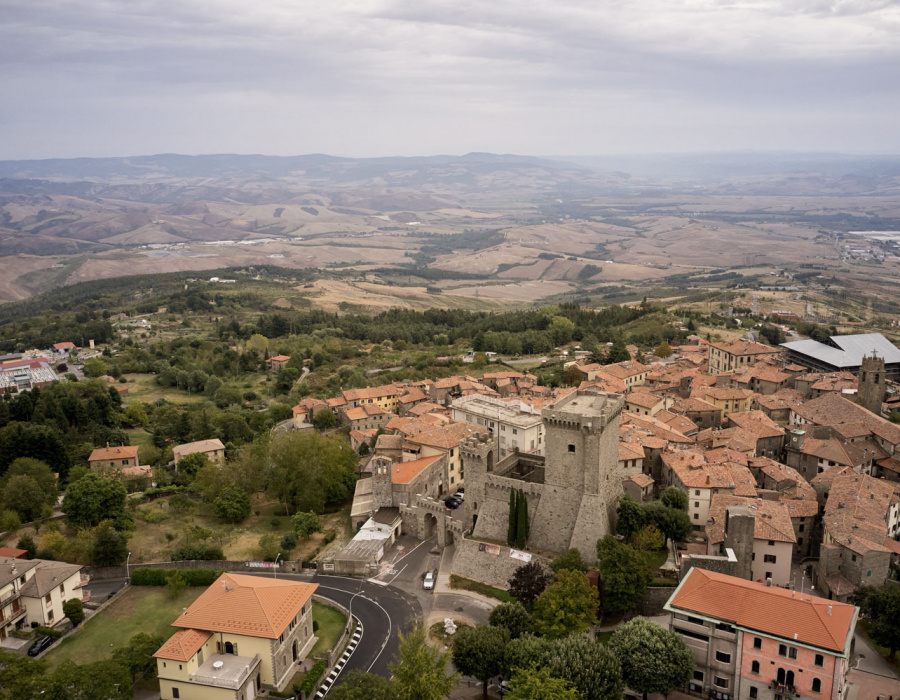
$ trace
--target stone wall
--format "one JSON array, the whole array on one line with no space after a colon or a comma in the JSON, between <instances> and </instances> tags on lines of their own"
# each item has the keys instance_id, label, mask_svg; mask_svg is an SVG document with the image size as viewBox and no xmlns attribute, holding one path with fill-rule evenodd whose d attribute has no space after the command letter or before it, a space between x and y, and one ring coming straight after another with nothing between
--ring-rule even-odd
<instances>
[{"instance_id":1,"label":"stone wall","mask_svg":"<svg viewBox=\"0 0 900 700\"><path fill-rule=\"evenodd\" d=\"M249 562L243 561L215 560L191 560L189 561L163 562L131 564L128 568L132 572L139 568L152 568L177 570L186 569L204 569L221 570L238 573L271 573L272 569L262 569L249 566ZM126 578L126 565L101 567L84 566L83 572L91 576L91 580L104 580ZM302 570L301 561L280 561L278 563L278 572L291 573L297 573Z\"/></svg>"},{"instance_id":2,"label":"stone wall","mask_svg":"<svg viewBox=\"0 0 900 700\"><path fill-rule=\"evenodd\" d=\"M664 612L663 607L670 597L674 594L676 587L668 586L654 586L648 588L638 608L638 613L643 616L647 617L660 615Z\"/></svg>"},{"instance_id":3,"label":"stone wall","mask_svg":"<svg viewBox=\"0 0 900 700\"><path fill-rule=\"evenodd\" d=\"M509 557L510 547L500 546L499 556L479 549L480 542L472 539L461 539L457 543L451 570L453 574L501 588L508 589L508 581L517 568L525 564L523 561ZM537 560L549 570L549 559L532 554L532 561Z\"/></svg>"}]
</instances>

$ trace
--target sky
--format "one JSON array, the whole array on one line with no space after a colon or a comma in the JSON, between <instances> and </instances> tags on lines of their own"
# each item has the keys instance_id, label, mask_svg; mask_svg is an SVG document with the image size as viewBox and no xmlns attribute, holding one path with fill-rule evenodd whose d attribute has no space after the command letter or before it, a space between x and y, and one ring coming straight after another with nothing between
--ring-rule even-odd
<instances>
[{"instance_id":1,"label":"sky","mask_svg":"<svg viewBox=\"0 0 900 700\"><path fill-rule=\"evenodd\" d=\"M319 152L342 156L461 154L474 151L536 155L565 155L752 150L900 153L900 0L303 0L0 0L0 159L135 155L161 153L257 153L289 155Z\"/></svg>"}]
</instances>

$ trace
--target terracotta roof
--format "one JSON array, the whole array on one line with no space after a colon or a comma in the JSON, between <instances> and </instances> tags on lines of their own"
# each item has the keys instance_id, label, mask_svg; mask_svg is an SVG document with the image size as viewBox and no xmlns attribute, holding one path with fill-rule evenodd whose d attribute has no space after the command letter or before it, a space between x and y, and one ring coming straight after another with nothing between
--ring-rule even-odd
<instances>
[{"instance_id":1,"label":"terracotta roof","mask_svg":"<svg viewBox=\"0 0 900 700\"><path fill-rule=\"evenodd\" d=\"M744 355L771 354L780 353L780 348L773 347L756 342L741 339L725 342L718 342L710 343L710 347L718 349L733 355Z\"/></svg>"},{"instance_id":2,"label":"terracotta roof","mask_svg":"<svg viewBox=\"0 0 900 700\"><path fill-rule=\"evenodd\" d=\"M407 442L444 449L449 449L457 447L462 439L469 436L485 433L486 431L466 423L457 422L448 424L442 427L421 432L407 438Z\"/></svg>"},{"instance_id":3,"label":"terracotta roof","mask_svg":"<svg viewBox=\"0 0 900 700\"><path fill-rule=\"evenodd\" d=\"M831 486L837 477L847 475L855 475L857 472L850 467L846 466L836 466L827 469L823 472L816 475L810 482L813 485Z\"/></svg>"},{"instance_id":4,"label":"terracotta roof","mask_svg":"<svg viewBox=\"0 0 900 700\"><path fill-rule=\"evenodd\" d=\"M745 412L736 412L728 414L728 421L756 435L758 439L784 436L785 432L784 428L780 427L765 414L762 411L756 410Z\"/></svg>"},{"instance_id":5,"label":"terracotta roof","mask_svg":"<svg viewBox=\"0 0 900 700\"><path fill-rule=\"evenodd\" d=\"M268 359L267 362L271 363L272 362L286 362L290 360L290 356L286 355L277 355Z\"/></svg>"},{"instance_id":6,"label":"terracotta roof","mask_svg":"<svg viewBox=\"0 0 900 700\"><path fill-rule=\"evenodd\" d=\"M602 366L601 371L607 374L622 380L648 373L652 370L651 366L640 363L636 361L626 361L624 362L607 365Z\"/></svg>"},{"instance_id":7,"label":"terracotta roof","mask_svg":"<svg viewBox=\"0 0 900 700\"><path fill-rule=\"evenodd\" d=\"M618 442L618 461L621 461L637 459L644 459L645 455L642 446L635 444L631 444L624 442Z\"/></svg>"},{"instance_id":8,"label":"terracotta roof","mask_svg":"<svg viewBox=\"0 0 900 700\"><path fill-rule=\"evenodd\" d=\"M409 410L408 413L414 415L419 416L431 413L444 413L447 411L446 407L436 404L428 402L423 402L416 405Z\"/></svg>"},{"instance_id":9,"label":"terracotta roof","mask_svg":"<svg viewBox=\"0 0 900 700\"><path fill-rule=\"evenodd\" d=\"M96 461L116 459L125 459L136 458L138 455L138 446L122 446L118 447L112 447L100 448L93 450L88 459L89 462Z\"/></svg>"},{"instance_id":10,"label":"terracotta roof","mask_svg":"<svg viewBox=\"0 0 900 700\"><path fill-rule=\"evenodd\" d=\"M793 640L842 654L847 647L855 624L857 613L855 606L826 599L798 594L793 591L745 580L693 567L665 607L677 610L691 611L729 622L735 625L789 640Z\"/></svg>"},{"instance_id":11,"label":"terracotta roof","mask_svg":"<svg viewBox=\"0 0 900 700\"><path fill-rule=\"evenodd\" d=\"M792 408L793 412L810 422L820 425L837 425L845 423L864 423L871 432L894 445L900 444L900 425L893 424L838 394L834 393L828 393L820 397L807 402L801 406Z\"/></svg>"},{"instance_id":12,"label":"terracotta roof","mask_svg":"<svg viewBox=\"0 0 900 700\"><path fill-rule=\"evenodd\" d=\"M399 396L398 401L403 404L413 403L423 401L428 397L417 387L409 387L403 395Z\"/></svg>"},{"instance_id":13,"label":"terracotta roof","mask_svg":"<svg viewBox=\"0 0 900 700\"><path fill-rule=\"evenodd\" d=\"M733 489L736 495L756 497L756 483L748 467L733 461L707 463L707 454L694 450L680 450L663 453L662 459L667 468L674 472L683 485L688 488L723 489Z\"/></svg>"},{"instance_id":14,"label":"terracotta roof","mask_svg":"<svg viewBox=\"0 0 900 700\"><path fill-rule=\"evenodd\" d=\"M634 392L625 396L626 403L650 409L655 407L665 400L664 398L651 393L643 392Z\"/></svg>"},{"instance_id":15,"label":"terracotta roof","mask_svg":"<svg viewBox=\"0 0 900 700\"><path fill-rule=\"evenodd\" d=\"M365 399L373 399L382 398L388 396L396 396L398 393L398 389L395 383L381 386L346 390L342 392L343 397L349 402L350 401Z\"/></svg>"},{"instance_id":16,"label":"terracotta roof","mask_svg":"<svg viewBox=\"0 0 900 700\"><path fill-rule=\"evenodd\" d=\"M715 544L725 540L725 529L726 511L729 506L747 506L755 516L754 525L754 539L796 543L796 538L788 509L785 504L775 501L717 494L711 500L706 531L709 542Z\"/></svg>"},{"instance_id":17,"label":"terracotta roof","mask_svg":"<svg viewBox=\"0 0 900 700\"><path fill-rule=\"evenodd\" d=\"M73 342L61 342L63 343L58 343L53 346L56 350L68 349L72 349L76 347Z\"/></svg>"},{"instance_id":18,"label":"terracotta roof","mask_svg":"<svg viewBox=\"0 0 900 700\"><path fill-rule=\"evenodd\" d=\"M769 410L777 410L800 405L805 401L806 397L805 393L801 391L792 389L782 389L775 393L770 395L760 395L755 398L755 404Z\"/></svg>"},{"instance_id":19,"label":"terracotta roof","mask_svg":"<svg viewBox=\"0 0 900 700\"><path fill-rule=\"evenodd\" d=\"M435 455L412 461L396 463L391 467L391 474L392 482L396 484L408 484L443 455Z\"/></svg>"},{"instance_id":20,"label":"terracotta roof","mask_svg":"<svg viewBox=\"0 0 900 700\"><path fill-rule=\"evenodd\" d=\"M697 397L708 401L710 396L716 400L724 401L727 400L743 400L756 394L752 391L748 389L712 386L701 388L697 393Z\"/></svg>"},{"instance_id":21,"label":"terracotta roof","mask_svg":"<svg viewBox=\"0 0 900 700\"><path fill-rule=\"evenodd\" d=\"M867 475L854 473L838 476L833 480L826 505L823 520L826 531L836 543L848 548L852 551L863 554L869 551L893 551L895 547L884 544L888 538L887 521L890 508L900 490L900 484L885 481Z\"/></svg>"},{"instance_id":22,"label":"terracotta roof","mask_svg":"<svg viewBox=\"0 0 900 700\"><path fill-rule=\"evenodd\" d=\"M653 484L654 480L649 475L640 473L629 476L625 479L632 481L641 488L645 488Z\"/></svg>"},{"instance_id":23,"label":"terracotta roof","mask_svg":"<svg viewBox=\"0 0 900 700\"><path fill-rule=\"evenodd\" d=\"M342 396L338 396L326 400L325 402L328 407L333 409L347 404L347 400Z\"/></svg>"},{"instance_id":24,"label":"terracotta roof","mask_svg":"<svg viewBox=\"0 0 900 700\"><path fill-rule=\"evenodd\" d=\"M219 450L224 450L224 444L218 439L208 439L179 445L173 448L173 455L184 456L195 453L204 452L202 453Z\"/></svg>"},{"instance_id":25,"label":"terracotta roof","mask_svg":"<svg viewBox=\"0 0 900 700\"><path fill-rule=\"evenodd\" d=\"M15 559L21 558L29 552L26 550L9 547L0 547L0 557L7 557Z\"/></svg>"},{"instance_id":26,"label":"terracotta roof","mask_svg":"<svg viewBox=\"0 0 900 700\"><path fill-rule=\"evenodd\" d=\"M176 627L216 632L227 632L240 635L273 639L278 638L318 588L316 584L238 574L224 573L172 624Z\"/></svg>"},{"instance_id":27,"label":"terracotta roof","mask_svg":"<svg viewBox=\"0 0 900 700\"><path fill-rule=\"evenodd\" d=\"M185 662L191 659L212 635L212 632L189 629L178 629L152 657Z\"/></svg>"},{"instance_id":28,"label":"terracotta roof","mask_svg":"<svg viewBox=\"0 0 900 700\"><path fill-rule=\"evenodd\" d=\"M368 414L365 410L363 406L355 406L344 410L343 413L347 420L351 421L364 420L368 418Z\"/></svg>"}]
</instances>

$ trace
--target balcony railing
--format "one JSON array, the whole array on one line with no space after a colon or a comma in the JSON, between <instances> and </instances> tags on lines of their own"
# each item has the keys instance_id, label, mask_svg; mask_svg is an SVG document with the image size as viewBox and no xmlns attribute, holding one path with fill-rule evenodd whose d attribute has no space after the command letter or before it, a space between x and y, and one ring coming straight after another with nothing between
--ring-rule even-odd
<instances>
[{"instance_id":1,"label":"balcony railing","mask_svg":"<svg viewBox=\"0 0 900 700\"><path fill-rule=\"evenodd\" d=\"M796 687L792 685L778 682L776 679L771 682L769 688L787 697L799 697L799 693Z\"/></svg>"},{"instance_id":2,"label":"balcony railing","mask_svg":"<svg viewBox=\"0 0 900 700\"><path fill-rule=\"evenodd\" d=\"M13 602L21 597L21 593L17 590L8 595L4 598L0 599L0 609L1 609Z\"/></svg>"}]
</instances>

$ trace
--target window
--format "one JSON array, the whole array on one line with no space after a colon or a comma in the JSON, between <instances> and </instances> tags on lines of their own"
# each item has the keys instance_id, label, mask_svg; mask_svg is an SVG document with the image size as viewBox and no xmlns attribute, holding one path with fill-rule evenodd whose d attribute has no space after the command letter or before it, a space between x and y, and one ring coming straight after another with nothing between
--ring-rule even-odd
<instances>
[{"instance_id":1,"label":"window","mask_svg":"<svg viewBox=\"0 0 900 700\"><path fill-rule=\"evenodd\" d=\"M180 698L179 688L173 686L172 689L172 694L173 698Z\"/></svg>"},{"instance_id":2,"label":"window","mask_svg":"<svg viewBox=\"0 0 900 700\"><path fill-rule=\"evenodd\" d=\"M867 577L871 577L871 570L868 570L867 573Z\"/></svg>"},{"instance_id":3,"label":"window","mask_svg":"<svg viewBox=\"0 0 900 700\"><path fill-rule=\"evenodd\" d=\"M719 630L730 633L734 633L735 629L732 625L725 623L718 623L715 628Z\"/></svg>"},{"instance_id":4,"label":"window","mask_svg":"<svg viewBox=\"0 0 900 700\"><path fill-rule=\"evenodd\" d=\"M799 532L804 532L805 526L806 525L800 524L798 530L799 528Z\"/></svg>"},{"instance_id":5,"label":"window","mask_svg":"<svg viewBox=\"0 0 900 700\"><path fill-rule=\"evenodd\" d=\"M821 654L816 654L815 657L814 661L814 665L818 667L823 667L824 665L824 656Z\"/></svg>"},{"instance_id":6,"label":"window","mask_svg":"<svg viewBox=\"0 0 900 700\"><path fill-rule=\"evenodd\" d=\"M724 652L720 651L716 651L716 660L723 663L731 663L731 654Z\"/></svg>"},{"instance_id":7,"label":"window","mask_svg":"<svg viewBox=\"0 0 900 700\"><path fill-rule=\"evenodd\" d=\"M704 671L694 670L693 675L693 679L697 681L701 681L701 683L704 679Z\"/></svg>"},{"instance_id":8,"label":"window","mask_svg":"<svg viewBox=\"0 0 900 700\"><path fill-rule=\"evenodd\" d=\"M64 596L64 584L61 584L59 588L59 592L61 596Z\"/></svg>"},{"instance_id":9,"label":"window","mask_svg":"<svg viewBox=\"0 0 900 700\"><path fill-rule=\"evenodd\" d=\"M787 655L787 646L783 644L780 644L778 648L778 655L781 656L786 657Z\"/></svg>"},{"instance_id":10,"label":"window","mask_svg":"<svg viewBox=\"0 0 900 700\"><path fill-rule=\"evenodd\" d=\"M764 555L764 563L776 563L776 555L771 555L768 554Z\"/></svg>"},{"instance_id":11,"label":"window","mask_svg":"<svg viewBox=\"0 0 900 700\"><path fill-rule=\"evenodd\" d=\"M768 546L774 546L775 544L776 543L772 540L768 540Z\"/></svg>"},{"instance_id":12,"label":"window","mask_svg":"<svg viewBox=\"0 0 900 700\"><path fill-rule=\"evenodd\" d=\"M47 618L49 622L52 622L54 619L54 611L51 609L48 613Z\"/></svg>"},{"instance_id":13,"label":"window","mask_svg":"<svg viewBox=\"0 0 900 700\"><path fill-rule=\"evenodd\" d=\"M699 508L700 507L700 503L699 502L695 502L695 508Z\"/></svg>"},{"instance_id":14,"label":"window","mask_svg":"<svg viewBox=\"0 0 900 700\"><path fill-rule=\"evenodd\" d=\"M821 680L818 678L813 679L811 688L812 692L818 693L821 692Z\"/></svg>"},{"instance_id":15,"label":"window","mask_svg":"<svg viewBox=\"0 0 900 700\"><path fill-rule=\"evenodd\" d=\"M699 520L699 514L697 513L695 513L693 517L694 517L695 520Z\"/></svg>"},{"instance_id":16,"label":"window","mask_svg":"<svg viewBox=\"0 0 900 700\"><path fill-rule=\"evenodd\" d=\"M48 593L45 597L45 603L48 605L50 605L52 600L51 597L51 593Z\"/></svg>"},{"instance_id":17,"label":"window","mask_svg":"<svg viewBox=\"0 0 900 700\"><path fill-rule=\"evenodd\" d=\"M573 444L568 444L568 452L571 453L575 453L575 445Z\"/></svg>"},{"instance_id":18,"label":"window","mask_svg":"<svg viewBox=\"0 0 900 700\"><path fill-rule=\"evenodd\" d=\"M762 639L758 637L755 637L753 641L753 649L757 650L761 650L762 646Z\"/></svg>"},{"instance_id":19,"label":"window","mask_svg":"<svg viewBox=\"0 0 900 700\"><path fill-rule=\"evenodd\" d=\"M699 490L695 490L695 496L699 496L700 495L700 491Z\"/></svg>"},{"instance_id":20,"label":"window","mask_svg":"<svg viewBox=\"0 0 900 700\"><path fill-rule=\"evenodd\" d=\"M758 691L756 687L751 686L749 690L749 698L754 699L758 698Z\"/></svg>"},{"instance_id":21,"label":"window","mask_svg":"<svg viewBox=\"0 0 900 700\"><path fill-rule=\"evenodd\" d=\"M759 661L752 661L751 668L751 673L757 675L761 674L760 673L760 665Z\"/></svg>"},{"instance_id":22,"label":"window","mask_svg":"<svg viewBox=\"0 0 900 700\"><path fill-rule=\"evenodd\" d=\"M704 621L700 618L689 616L688 615L687 620L687 621L693 624L704 625Z\"/></svg>"},{"instance_id":23,"label":"window","mask_svg":"<svg viewBox=\"0 0 900 700\"><path fill-rule=\"evenodd\" d=\"M851 561L854 562L857 560L857 556L854 554L852 554L851 557Z\"/></svg>"},{"instance_id":24,"label":"window","mask_svg":"<svg viewBox=\"0 0 900 700\"><path fill-rule=\"evenodd\" d=\"M705 642L709 642L709 636L687 630L685 630L675 627L675 631L684 636L700 640Z\"/></svg>"},{"instance_id":25,"label":"window","mask_svg":"<svg viewBox=\"0 0 900 700\"><path fill-rule=\"evenodd\" d=\"M720 688L727 689L729 686L729 682L727 679L719 677L714 677L714 685Z\"/></svg>"},{"instance_id":26,"label":"window","mask_svg":"<svg viewBox=\"0 0 900 700\"><path fill-rule=\"evenodd\" d=\"M513 428L513 435L517 435L518 433L517 434L517 429Z\"/></svg>"},{"instance_id":27,"label":"window","mask_svg":"<svg viewBox=\"0 0 900 700\"><path fill-rule=\"evenodd\" d=\"M791 659L796 659L797 657L797 649L792 647L788 649L788 657Z\"/></svg>"}]
</instances>

